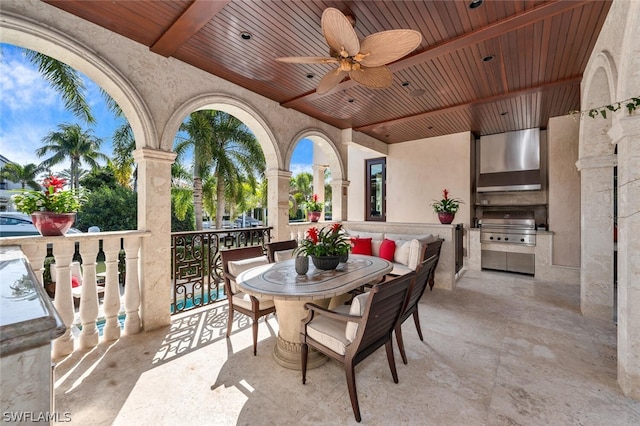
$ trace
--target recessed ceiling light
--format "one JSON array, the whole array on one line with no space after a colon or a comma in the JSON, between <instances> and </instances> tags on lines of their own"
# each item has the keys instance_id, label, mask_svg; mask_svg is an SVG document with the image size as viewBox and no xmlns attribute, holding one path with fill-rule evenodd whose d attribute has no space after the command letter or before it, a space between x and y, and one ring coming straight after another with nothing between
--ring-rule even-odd
<instances>
[{"instance_id":1,"label":"recessed ceiling light","mask_svg":"<svg viewBox=\"0 0 640 426\"><path fill-rule=\"evenodd\" d=\"M473 0L468 4L468 8L473 9L480 7L482 5L484 0Z\"/></svg>"},{"instance_id":2,"label":"recessed ceiling light","mask_svg":"<svg viewBox=\"0 0 640 426\"><path fill-rule=\"evenodd\" d=\"M507 112L503 112L499 115L504 116L505 116L509 113Z\"/></svg>"},{"instance_id":3,"label":"recessed ceiling light","mask_svg":"<svg viewBox=\"0 0 640 426\"><path fill-rule=\"evenodd\" d=\"M411 84L407 81L406 81L402 83L402 84L403 87L407 87Z\"/></svg>"},{"instance_id":4,"label":"recessed ceiling light","mask_svg":"<svg viewBox=\"0 0 640 426\"><path fill-rule=\"evenodd\" d=\"M433 126L428 126L427 128L428 130L432 130L433 128Z\"/></svg>"},{"instance_id":5,"label":"recessed ceiling light","mask_svg":"<svg viewBox=\"0 0 640 426\"><path fill-rule=\"evenodd\" d=\"M483 63L484 62L488 62L492 61L495 57L494 55L486 55L486 56L482 58Z\"/></svg>"},{"instance_id":6,"label":"recessed ceiling light","mask_svg":"<svg viewBox=\"0 0 640 426\"><path fill-rule=\"evenodd\" d=\"M351 98L350 99L349 97L348 102L351 103L355 102L355 99Z\"/></svg>"},{"instance_id":7,"label":"recessed ceiling light","mask_svg":"<svg viewBox=\"0 0 640 426\"><path fill-rule=\"evenodd\" d=\"M306 77L309 79L312 79L316 76L312 73L308 73L307 75L306 73Z\"/></svg>"},{"instance_id":8,"label":"recessed ceiling light","mask_svg":"<svg viewBox=\"0 0 640 426\"><path fill-rule=\"evenodd\" d=\"M252 37L251 33L244 31L240 33L241 38L244 40L250 40Z\"/></svg>"}]
</instances>

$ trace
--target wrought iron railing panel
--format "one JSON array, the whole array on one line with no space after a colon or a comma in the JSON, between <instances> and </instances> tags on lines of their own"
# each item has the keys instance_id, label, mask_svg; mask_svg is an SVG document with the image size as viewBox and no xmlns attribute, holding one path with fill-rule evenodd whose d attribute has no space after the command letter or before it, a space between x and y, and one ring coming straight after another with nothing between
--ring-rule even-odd
<instances>
[{"instance_id":1,"label":"wrought iron railing panel","mask_svg":"<svg viewBox=\"0 0 640 426\"><path fill-rule=\"evenodd\" d=\"M172 269L173 299L171 309L172 314L207 305L225 299L220 251L234 248L260 245L265 251L265 242L270 242L270 233L272 228L264 227L238 229L198 231L172 233Z\"/></svg>"}]
</instances>

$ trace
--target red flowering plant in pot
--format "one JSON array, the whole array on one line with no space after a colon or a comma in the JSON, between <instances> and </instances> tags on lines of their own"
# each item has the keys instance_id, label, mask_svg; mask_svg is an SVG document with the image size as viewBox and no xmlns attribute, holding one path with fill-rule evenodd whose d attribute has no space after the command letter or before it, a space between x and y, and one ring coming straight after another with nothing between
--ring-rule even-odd
<instances>
[{"instance_id":1,"label":"red flowering plant in pot","mask_svg":"<svg viewBox=\"0 0 640 426\"><path fill-rule=\"evenodd\" d=\"M44 189L40 191L25 190L11 197L18 211L31 215L33 224L43 236L53 236L64 235L75 221L76 210L79 210L86 197L84 190L64 189L66 183L65 179L51 175L43 180Z\"/></svg>"},{"instance_id":2,"label":"red flowering plant in pot","mask_svg":"<svg viewBox=\"0 0 640 426\"><path fill-rule=\"evenodd\" d=\"M309 256L316 267L320 269L335 269L341 261L345 261L348 255L351 246L349 237L346 234L341 224L336 223L328 227L324 227L320 229L313 227L307 230L306 238L302 240L293 253L297 255Z\"/></svg>"},{"instance_id":3,"label":"red flowering plant in pot","mask_svg":"<svg viewBox=\"0 0 640 426\"><path fill-rule=\"evenodd\" d=\"M324 203L318 201L320 196L314 193L310 201L306 202L307 213L308 217L311 222L317 222L320 218Z\"/></svg>"},{"instance_id":4,"label":"red flowering plant in pot","mask_svg":"<svg viewBox=\"0 0 640 426\"><path fill-rule=\"evenodd\" d=\"M440 200L435 200L432 204L433 209L438 215L439 220L443 224L448 224L452 223L456 213L459 209L460 205L463 201L457 198L449 198L449 192L447 189L443 189L443 198Z\"/></svg>"}]
</instances>

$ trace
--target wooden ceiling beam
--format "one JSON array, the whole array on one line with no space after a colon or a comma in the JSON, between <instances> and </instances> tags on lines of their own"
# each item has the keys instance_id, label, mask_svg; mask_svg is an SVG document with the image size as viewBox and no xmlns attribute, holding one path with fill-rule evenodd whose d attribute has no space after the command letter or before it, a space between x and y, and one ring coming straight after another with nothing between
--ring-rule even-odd
<instances>
[{"instance_id":1,"label":"wooden ceiling beam","mask_svg":"<svg viewBox=\"0 0 640 426\"><path fill-rule=\"evenodd\" d=\"M169 57L178 50L178 48L201 29L205 25L222 9L228 4L230 0L195 0L182 14L164 33L150 48L151 51L165 57Z\"/></svg>"},{"instance_id":2,"label":"wooden ceiling beam","mask_svg":"<svg viewBox=\"0 0 640 426\"><path fill-rule=\"evenodd\" d=\"M569 1L555 0L511 16L437 45L418 53L400 60L388 66L390 70L394 72L422 64L435 58L448 54L459 49L491 39L537 22L566 12L578 7L581 7L592 2L592 0ZM314 91L281 103L282 107L295 108L302 103L311 102L321 97ZM345 90L356 85L355 81L348 79L336 86L335 91Z\"/></svg>"},{"instance_id":3,"label":"wooden ceiling beam","mask_svg":"<svg viewBox=\"0 0 640 426\"><path fill-rule=\"evenodd\" d=\"M537 92L540 92L563 86L579 85L582 80L582 74L565 79L539 85L521 90L509 92L494 96L445 108L434 110L386 121L378 122L355 128L352 130L363 132L371 131L377 127L387 126L406 123L416 120L423 119L443 114L456 112L485 104L498 102L517 97Z\"/></svg>"}]
</instances>

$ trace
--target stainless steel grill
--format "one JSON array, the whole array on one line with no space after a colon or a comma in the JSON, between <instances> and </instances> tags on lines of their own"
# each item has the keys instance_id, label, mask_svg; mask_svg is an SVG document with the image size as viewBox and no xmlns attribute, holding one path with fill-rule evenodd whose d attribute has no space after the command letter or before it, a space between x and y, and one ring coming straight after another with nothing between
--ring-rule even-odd
<instances>
[{"instance_id":1,"label":"stainless steel grill","mask_svg":"<svg viewBox=\"0 0 640 426\"><path fill-rule=\"evenodd\" d=\"M536 246L535 214L531 211L484 211L482 217L479 221L480 231L480 239L481 243L503 243Z\"/></svg>"}]
</instances>

